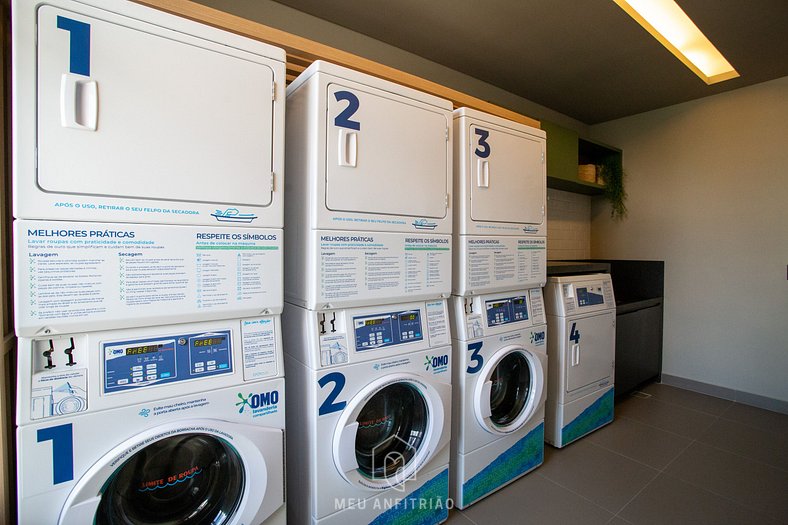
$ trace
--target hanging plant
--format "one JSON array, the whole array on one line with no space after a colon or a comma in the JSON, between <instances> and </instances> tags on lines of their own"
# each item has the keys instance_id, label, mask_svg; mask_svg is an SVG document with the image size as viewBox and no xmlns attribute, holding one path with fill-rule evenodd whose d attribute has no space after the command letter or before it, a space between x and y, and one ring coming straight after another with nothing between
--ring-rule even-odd
<instances>
[{"instance_id":1,"label":"hanging plant","mask_svg":"<svg viewBox=\"0 0 788 525\"><path fill-rule=\"evenodd\" d=\"M605 197L609 201L611 208L611 217L615 220L621 220L627 215L627 210L625 202L627 195L624 186L624 178L625 174L623 168L621 155L608 155L604 160L600 166L600 171L599 175L604 182L605 190Z\"/></svg>"}]
</instances>

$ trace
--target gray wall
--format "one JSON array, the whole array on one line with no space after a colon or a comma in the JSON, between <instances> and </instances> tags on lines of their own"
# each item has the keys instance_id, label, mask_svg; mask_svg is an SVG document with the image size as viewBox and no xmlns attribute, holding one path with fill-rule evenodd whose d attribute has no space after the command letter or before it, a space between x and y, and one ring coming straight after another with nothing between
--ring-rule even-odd
<instances>
[{"instance_id":1,"label":"gray wall","mask_svg":"<svg viewBox=\"0 0 788 525\"><path fill-rule=\"evenodd\" d=\"M595 200L592 207L591 249L592 257L666 260L663 373L781 400L788 400L788 281L786 275L788 260L788 76L774 81L590 127L594 137L623 148L629 215L624 222L611 222L606 202Z\"/></svg>"},{"instance_id":2,"label":"gray wall","mask_svg":"<svg viewBox=\"0 0 788 525\"><path fill-rule=\"evenodd\" d=\"M269 0L196 0L201 4L340 49L435 82L539 120L548 120L582 132L588 128L585 124L560 113L515 95L474 78L361 34Z\"/></svg>"}]
</instances>

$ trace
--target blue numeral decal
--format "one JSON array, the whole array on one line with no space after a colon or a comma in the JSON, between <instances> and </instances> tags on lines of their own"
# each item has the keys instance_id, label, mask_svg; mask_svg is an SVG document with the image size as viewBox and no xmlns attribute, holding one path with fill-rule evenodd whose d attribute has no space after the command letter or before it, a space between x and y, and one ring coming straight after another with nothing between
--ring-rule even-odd
<instances>
[{"instance_id":1,"label":"blue numeral decal","mask_svg":"<svg viewBox=\"0 0 788 525\"><path fill-rule=\"evenodd\" d=\"M479 352L483 346L483 342L476 342L468 345L468 350L472 352L470 358L471 361L477 363L473 366L467 366L467 373L474 374L480 371L484 363L483 356L479 355Z\"/></svg>"},{"instance_id":2,"label":"blue numeral decal","mask_svg":"<svg viewBox=\"0 0 788 525\"><path fill-rule=\"evenodd\" d=\"M39 429L37 432L37 442L52 441L53 465L53 484L58 484L74 480L73 436L72 429L72 423L58 426Z\"/></svg>"},{"instance_id":3,"label":"blue numeral decal","mask_svg":"<svg viewBox=\"0 0 788 525\"><path fill-rule=\"evenodd\" d=\"M336 101L347 101L348 105L339 115L335 117L334 122L335 126L356 130L360 130L360 123L357 121L349 120L359 108L360 104L358 97L350 91L338 91L334 94Z\"/></svg>"},{"instance_id":4,"label":"blue numeral decal","mask_svg":"<svg viewBox=\"0 0 788 525\"><path fill-rule=\"evenodd\" d=\"M347 403L344 401L337 403L335 401L345 385L345 377L342 373L334 372L326 375L319 379L318 383L321 388L325 387L327 384L331 383L335 384L333 388L319 408L318 415L324 415L343 410Z\"/></svg>"},{"instance_id":5,"label":"blue numeral decal","mask_svg":"<svg viewBox=\"0 0 788 525\"><path fill-rule=\"evenodd\" d=\"M574 342L575 344L579 344L580 338L580 333L576 328L576 323L573 323L570 331L570 335L569 340Z\"/></svg>"},{"instance_id":6,"label":"blue numeral decal","mask_svg":"<svg viewBox=\"0 0 788 525\"><path fill-rule=\"evenodd\" d=\"M477 128L475 130L475 134L479 136L478 144L480 148L478 148L474 151L476 155L481 158L488 158L491 152L491 148L489 144L486 140L489 136L489 131Z\"/></svg>"},{"instance_id":7,"label":"blue numeral decal","mask_svg":"<svg viewBox=\"0 0 788 525\"><path fill-rule=\"evenodd\" d=\"M86 23L61 16L57 16L57 28L65 30L70 33L70 58L69 71L74 74L90 76L90 25Z\"/></svg>"}]
</instances>

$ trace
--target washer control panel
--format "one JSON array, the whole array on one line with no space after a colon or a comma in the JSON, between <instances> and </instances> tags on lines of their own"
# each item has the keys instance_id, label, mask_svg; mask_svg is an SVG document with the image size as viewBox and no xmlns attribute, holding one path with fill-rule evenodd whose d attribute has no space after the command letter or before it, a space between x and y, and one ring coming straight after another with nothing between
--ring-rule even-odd
<instances>
[{"instance_id":1,"label":"washer control panel","mask_svg":"<svg viewBox=\"0 0 788 525\"><path fill-rule=\"evenodd\" d=\"M529 320L527 301L526 295L517 296L485 301L485 307L488 327L492 327L517 322Z\"/></svg>"},{"instance_id":2,"label":"washer control panel","mask_svg":"<svg viewBox=\"0 0 788 525\"><path fill-rule=\"evenodd\" d=\"M353 322L355 338L355 347L357 351L362 351L424 340L420 310L406 310L368 316L353 317Z\"/></svg>"},{"instance_id":3,"label":"washer control panel","mask_svg":"<svg viewBox=\"0 0 788 525\"><path fill-rule=\"evenodd\" d=\"M101 343L104 365L104 392L111 393L158 384L168 383L223 374L232 372L232 339L230 330L221 330L216 332L202 333L191 333L132 340Z\"/></svg>"}]
</instances>

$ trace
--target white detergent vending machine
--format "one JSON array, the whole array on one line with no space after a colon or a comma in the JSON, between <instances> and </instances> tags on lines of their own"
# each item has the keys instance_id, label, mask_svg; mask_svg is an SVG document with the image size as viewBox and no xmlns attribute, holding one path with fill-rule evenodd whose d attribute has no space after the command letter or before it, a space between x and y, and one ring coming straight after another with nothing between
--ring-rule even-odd
<instances>
[{"instance_id":1,"label":"white detergent vending machine","mask_svg":"<svg viewBox=\"0 0 788 525\"><path fill-rule=\"evenodd\" d=\"M76 220L83 221L283 228L283 203L285 52L280 49L123 0L13 1L13 211L16 219Z\"/></svg>"},{"instance_id":2,"label":"white detergent vending machine","mask_svg":"<svg viewBox=\"0 0 788 525\"><path fill-rule=\"evenodd\" d=\"M19 340L17 459L18 515L20 523L71 525L122 523L257 524L286 524L284 498L284 384L279 315L256 318L82 333L78 335Z\"/></svg>"},{"instance_id":3,"label":"white detergent vending machine","mask_svg":"<svg viewBox=\"0 0 788 525\"><path fill-rule=\"evenodd\" d=\"M546 247L547 225L545 209L546 197L546 166L545 161L546 135L544 131L468 108L454 110L454 184L455 188L453 294L461 296L543 286L546 279Z\"/></svg>"},{"instance_id":4,"label":"white detergent vending machine","mask_svg":"<svg viewBox=\"0 0 788 525\"><path fill-rule=\"evenodd\" d=\"M380 304L389 302L448 297L451 291L451 242L452 220L450 198L452 189L451 102L412 89L318 60L287 87L286 161L287 165L286 248L288 262L285 277L285 300L311 310Z\"/></svg>"},{"instance_id":5,"label":"white detergent vending machine","mask_svg":"<svg viewBox=\"0 0 788 525\"><path fill-rule=\"evenodd\" d=\"M560 448L611 422L614 414L615 336L616 308L611 277L607 274L591 274L586 275L550 277L544 290L548 327L548 354L550 361L549 388L546 409L546 425L545 438L548 443Z\"/></svg>"},{"instance_id":6,"label":"white detergent vending machine","mask_svg":"<svg viewBox=\"0 0 788 525\"><path fill-rule=\"evenodd\" d=\"M287 303L282 317L287 341L285 363L288 382L287 440L288 516L289 523L330 525L406 523L430 525L447 520L449 508L449 445L451 425L451 373L452 363L446 299L432 300L333 310L326 315Z\"/></svg>"}]
</instances>

